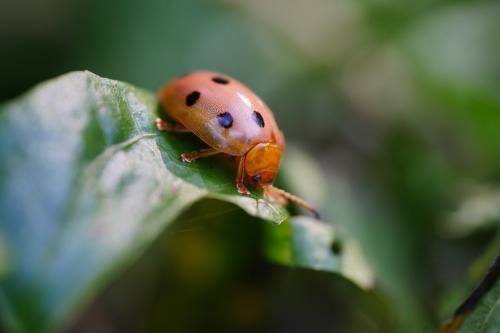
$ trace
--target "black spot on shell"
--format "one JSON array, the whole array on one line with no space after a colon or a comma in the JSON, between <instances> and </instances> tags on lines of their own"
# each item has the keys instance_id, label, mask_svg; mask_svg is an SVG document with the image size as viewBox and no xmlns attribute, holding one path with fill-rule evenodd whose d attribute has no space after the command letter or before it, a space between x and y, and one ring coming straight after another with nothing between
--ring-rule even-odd
<instances>
[{"instance_id":1,"label":"black spot on shell","mask_svg":"<svg viewBox=\"0 0 500 333\"><path fill-rule=\"evenodd\" d=\"M186 104L187 106L191 106L195 104L200 97L200 93L198 91L194 91L187 95L186 100Z\"/></svg>"},{"instance_id":2,"label":"black spot on shell","mask_svg":"<svg viewBox=\"0 0 500 333\"><path fill-rule=\"evenodd\" d=\"M229 82L226 78L220 77L214 77L213 76L212 81L218 84L228 84Z\"/></svg>"},{"instance_id":3,"label":"black spot on shell","mask_svg":"<svg viewBox=\"0 0 500 333\"><path fill-rule=\"evenodd\" d=\"M218 117L218 121L220 125L221 126L225 128L230 128L233 124L233 119L232 115L228 112L225 112L220 114L216 117Z\"/></svg>"},{"instance_id":4,"label":"black spot on shell","mask_svg":"<svg viewBox=\"0 0 500 333\"><path fill-rule=\"evenodd\" d=\"M259 112L255 111L252 113L252 117L253 119L259 127L264 128L265 124L264 120L262 116Z\"/></svg>"}]
</instances>

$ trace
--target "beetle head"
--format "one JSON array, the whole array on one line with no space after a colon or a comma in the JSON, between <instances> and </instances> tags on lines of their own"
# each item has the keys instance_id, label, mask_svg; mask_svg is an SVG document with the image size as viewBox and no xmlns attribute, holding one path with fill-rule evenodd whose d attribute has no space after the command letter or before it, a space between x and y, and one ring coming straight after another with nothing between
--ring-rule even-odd
<instances>
[{"instance_id":1,"label":"beetle head","mask_svg":"<svg viewBox=\"0 0 500 333\"><path fill-rule=\"evenodd\" d=\"M283 148L273 143L259 143L248 151L245 160L245 172L250 182L255 186L262 186L271 183L276 175L279 169Z\"/></svg>"}]
</instances>

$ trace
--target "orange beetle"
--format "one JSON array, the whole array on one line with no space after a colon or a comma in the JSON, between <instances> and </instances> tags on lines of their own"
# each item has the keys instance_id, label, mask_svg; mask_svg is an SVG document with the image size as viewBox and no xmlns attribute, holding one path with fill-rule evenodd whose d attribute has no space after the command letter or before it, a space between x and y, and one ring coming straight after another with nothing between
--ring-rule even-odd
<instances>
[{"instance_id":1,"label":"orange beetle","mask_svg":"<svg viewBox=\"0 0 500 333\"><path fill-rule=\"evenodd\" d=\"M221 153L235 156L237 160L237 166L236 187L239 193L249 195L248 191L244 184L245 179L254 186L262 188L266 197L271 196L280 202L285 203L290 200L309 210L317 217L318 213L312 205L297 197L273 186L272 183L279 169L282 154L285 147L284 137L277 125L272 112L262 100L246 86L234 79L216 72L204 71L197 71L172 81L160 89L160 97L166 113L178 123L170 124L159 118L156 119L156 125L159 130L175 132L192 132L207 144L209 148L182 154L181 159L185 162L191 162L198 158L211 156Z\"/></svg>"}]
</instances>

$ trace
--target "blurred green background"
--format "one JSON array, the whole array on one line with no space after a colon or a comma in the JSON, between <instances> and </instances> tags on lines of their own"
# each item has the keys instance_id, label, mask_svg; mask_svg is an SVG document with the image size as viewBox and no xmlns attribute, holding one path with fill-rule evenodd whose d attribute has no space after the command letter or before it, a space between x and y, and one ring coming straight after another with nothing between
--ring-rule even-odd
<instances>
[{"instance_id":1,"label":"blurred green background","mask_svg":"<svg viewBox=\"0 0 500 333\"><path fill-rule=\"evenodd\" d=\"M302 185L304 195L314 201L327 220L358 241L376 277L375 290L365 293L332 274L274 266L263 260L259 253L260 229L257 222L231 206L219 207L225 214L202 219L193 217L206 203L199 204L179 219L175 228L165 233L149 252L101 296L67 330L71 332L227 332L298 332L311 331L360 332L435 331L442 320L449 318L499 250L500 182L500 7L499 1L471 1L427 0L414 2L391 0L211 0L133 1L1 0L0 5L0 101L11 99L43 80L71 71L86 69L105 77L120 80L155 91L173 76L197 69L209 69L225 73L246 83L271 106L290 145L298 147L308 154L322 180L324 195L306 179L290 179Z\"/></svg>"}]
</instances>

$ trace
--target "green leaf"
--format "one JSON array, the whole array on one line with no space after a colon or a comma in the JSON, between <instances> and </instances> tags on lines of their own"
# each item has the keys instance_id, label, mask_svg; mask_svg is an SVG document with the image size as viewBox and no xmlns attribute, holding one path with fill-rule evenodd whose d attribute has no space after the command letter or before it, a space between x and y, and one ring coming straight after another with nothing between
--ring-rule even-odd
<instances>
[{"instance_id":1,"label":"green leaf","mask_svg":"<svg viewBox=\"0 0 500 333\"><path fill-rule=\"evenodd\" d=\"M453 318L443 324L439 332L442 333L470 333L474 332L489 333L493 333L500 332L500 256L496 253L496 258L493 262L484 276L474 289L460 305L455 311ZM481 257L473 266L478 266L485 260Z\"/></svg>"},{"instance_id":2,"label":"green leaf","mask_svg":"<svg viewBox=\"0 0 500 333\"><path fill-rule=\"evenodd\" d=\"M496 278L497 280L493 287L484 295L482 295L480 300L470 314L467 314L463 322L457 332L460 333L470 333L474 332L489 333L495 333L500 332L500 280L498 277L499 268L497 266L496 271ZM497 260L496 265L500 264L499 258Z\"/></svg>"},{"instance_id":3,"label":"green leaf","mask_svg":"<svg viewBox=\"0 0 500 333\"><path fill-rule=\"evenodd\" d=\"M367 263L358 242L341 232L331 224L313 219L307 216L296 216L275 228L271 225L265 227L264 253L270 260L283 265L299 267L336 273L354 282L360 287L366 289L373 287L374 283L374 273ZM329 199L327 187L324 180L325 176L315 162L303 152L292 146L287 149L285 156L281 174L291 189L300 196L309 199L317 208L327 204Z\"/></svg>"},{"instance_id":4,"label":"green leaf","mask_svg":"<svg viewBox=\"0 0 500 333\"><path fill-rule=\"evenodd\" d=\"M269 259L280 264L337 273L355 282L361 287L366 289L373 287L374 281L373 273L365 261L360 248L356 242L340 236L333 226L306 216L297 216L277 227L270 225L266 227L265 253Z\"/></svg>"},{"instance_id":5,"label":"green leaf","mask_svg":"<svg viewBox=\"0 0 500 333\"><path fill-rule=\"evenodd\" d=\"M236 192L234 184L234 164L223 157L197 161L191 164L184 164L178 159L181 153L203 147L198 139L189 134L160 133L153 125L159 109L155 95L127 84L99 77L89 72L75 72L42 84L13 102L0 106L0 253L0 302L3 322L11 332L42 332L53 331L69 321L71 316L115 276L140 255L169 223L192 204L202 198L215 198L233 203L252 215L278 223L286 219L287 213L282 207L263 201L259 192L245 198Z\"/></svg>"}]
</instances>

